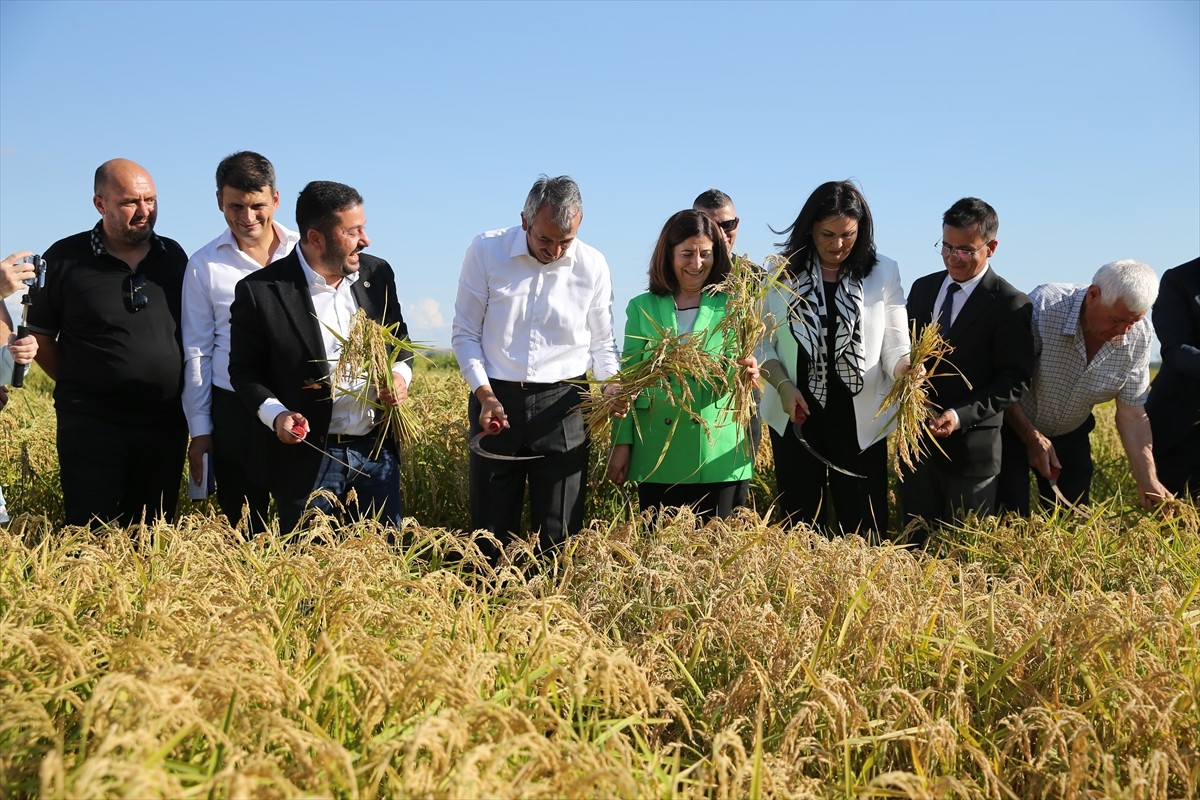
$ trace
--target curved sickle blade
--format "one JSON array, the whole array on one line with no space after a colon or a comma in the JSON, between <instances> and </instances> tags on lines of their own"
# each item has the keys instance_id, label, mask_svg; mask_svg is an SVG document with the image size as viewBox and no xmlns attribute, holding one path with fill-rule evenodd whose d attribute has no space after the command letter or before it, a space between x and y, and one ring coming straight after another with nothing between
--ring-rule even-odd
<instances>
[{"instance_id":1,"label":"curved sickle blade","mask_svg":"<svg viewBox=\"0 0 1200 800\"><path fill-rule=\"evenodd\" d=\"M483 448L481 442L485 438L493 433L488 430L483 430L472 437L469 444L471 451L482 457L497 460L513 461L532 460L545 457L541 455L527 456L515 456L503 455L490 452Z\"/></svg>"},{"instance_id":2,"label":"curved sickle blade","mask_svg":"<svg viewBox=\"0 0 1200 800\"><path fill-rule=\"evenodd\" d=\"M857 474L843 468L831 462L819 453L808 443L803 434L802 427L799 423L793 422L791 426L796 437L805 449L813 456L829 468L848 476L860 479L865 479L864 475Z\"/></svg>"}]
</instances>

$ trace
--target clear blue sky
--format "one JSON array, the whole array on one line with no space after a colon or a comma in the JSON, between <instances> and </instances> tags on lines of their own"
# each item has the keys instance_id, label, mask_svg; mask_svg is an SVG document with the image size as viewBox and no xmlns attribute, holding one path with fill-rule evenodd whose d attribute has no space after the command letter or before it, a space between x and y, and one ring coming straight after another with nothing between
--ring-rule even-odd
<instances>
[{"instance_id":1,"label":"clear blue sky","mask_svg":"<svg viewBox=\"0 0 1200 800\"><path fill-rule=\"evenodd\" d=\"M1200 255L1200 2L515 3L271 2L0 2L0 250L37 249L95 224L90 182L96 165L113 156L133 158L152 172L160 197L159 231L192 252L224 230L211 177L219 159L237 149L259 150L276 164L282 198L280 220L292 226L295 195L309 179L337 180L356 186L365 197L370 251L394 264L414 339L448 345L458 271L471 236L517 223L524 196L538 173L570 174L580 183L586 208L580 237L607 254L613 273L619 327L627 300L644 290L647 259L664 220L710 186L732 194L743 221L737 248L760 260L792 220L812 188L829 179L856 178L874 209L879 250L899 261L905 285L943 265L934 250L943 210L962 195L977 195L995 205L1002 219L994 268L1023 290L1050 280L1087 283L1096 267L1109 260L1135 257L1163 270Z\"/></svg>"}]
</instances>

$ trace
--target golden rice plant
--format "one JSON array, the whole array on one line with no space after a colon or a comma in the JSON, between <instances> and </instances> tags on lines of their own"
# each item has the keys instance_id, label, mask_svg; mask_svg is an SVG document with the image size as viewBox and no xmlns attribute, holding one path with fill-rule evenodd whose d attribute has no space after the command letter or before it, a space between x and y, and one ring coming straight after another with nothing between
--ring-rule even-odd
<instances>
[{"instance_id":1,"label":"golden rice plant","mask_svg":"<svg viewBox=\"0 0 1200 800\"><path fill-rule=\"evenodd\" d=\"M393 390L392 365L400 361L409 353L420 353L428 348L396 336L398 322L386 326L370 318L362 308L356 312L347 336L343 337L335 330L326 326L342 346L330 377L336 392L344 392L374 409L380 420L382 434L376 447L376 456L387 438L402 445L413 441L421 436L421 421L405 401L395 405L388 405L378 400L378 390ZM343 384L359 387L354 389L342 389ZM363 378L366 382L358 386L358 381Z\"/></svg>"},{"instance_id":2,"label":"golden rice plant","mask_svg":"<svg viewBox=\"0 0 1200 800\"><path fill-rule=\"evenodd\" d=\"M944 361L950 369L954 369L945 359L954 349L942 336L938 323L932 322L924 326L918 337L915 320L912 324L910 362L911 368L894 381L876 414L876 418L894 408L891 419L897 424L892 435L890 454L892 469L901 481L905 475L901 463L910 470L929 453L929 443L941 451L941 446L929 431L928 423L940 413L929 397L930 379L947 373L939 372Z\"/></svg>"},{"instance_id":3,"label":"golden rice plant","mask_svg":"<svg viewBox=\"0 0 1200 800\"><path fill-rule=\"evenodd\" d=\"M752 356L763 339L778 323L772 316L765 313L765 302L770 291L780 285L780 279L787 267L788 259L782 255L769 254L761 267L744 256L732 256L732 269L723 281L706 289L710 294L723 293L727 296L724 316L715 328L716 334L724 336L731 343L734 355L731 366L737 376L733 386L732 418L734 423L744 427L749 424L754 412L754 385L747 373L736 361Z\"/></svg>"},{"instance_id":4,"label":"golden rice plant","mask_svg":"<svg viewBox=\"0 0 1200 800\"><path fill-rule=\"evenodd\" d=\"M705 340L710 334L709 330L675 333L662 327L647 316L655 331L653 336L645 338L642 349L627 354L624 365L615 376L592 385L584 395L580 409L591 437L604 442L610 438L614 408L624 405L631 407L639 394L653 388L660 388L670 393L674 404L685 414L708 430L708 425L696 408L697 400L692 388L694 384L707 386L718 396L730 390L730 371L723 359L705 350ZM610 394L605 392L605 387L615 387Z\"/></svg>"}]
</instances>

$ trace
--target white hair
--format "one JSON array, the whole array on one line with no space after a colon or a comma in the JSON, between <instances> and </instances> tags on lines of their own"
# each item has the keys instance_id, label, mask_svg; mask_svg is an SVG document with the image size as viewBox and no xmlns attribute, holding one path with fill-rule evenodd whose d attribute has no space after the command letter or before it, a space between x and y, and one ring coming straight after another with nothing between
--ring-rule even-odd
<instances>
[{"instance_id":1,"label":"white hair","mask_svg":"<svg viewBox=\"0 0 1200 800\"><path fill-rule=\"evenodd\" d=\"M1130 311L1134 313L1143 313L1149 310L1158 295L1158 276L1148 264L1127 259L1108 263L1099 268L1091 283L1100 290L1102 303L1109 308L1119 300L1123 300Z\"/></svg>"}]
</instances>

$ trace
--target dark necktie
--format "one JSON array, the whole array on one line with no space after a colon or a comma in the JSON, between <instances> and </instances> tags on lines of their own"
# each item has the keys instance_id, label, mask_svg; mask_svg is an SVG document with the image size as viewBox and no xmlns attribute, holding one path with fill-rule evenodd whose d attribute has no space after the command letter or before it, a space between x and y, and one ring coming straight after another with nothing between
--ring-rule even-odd
<instances>
[{"instance_id":1,"label":"dark necktie","mask_svg":"<svg viewBox=\"0 0 1200 800\"><path fill-rule=\"evenodd\" d=\"M961 286L956 282L952 281L947 287L945 296L939 314L938 321L943 337L951 325L955 294L961 290Z\"/></svg>"}]
</instances>

